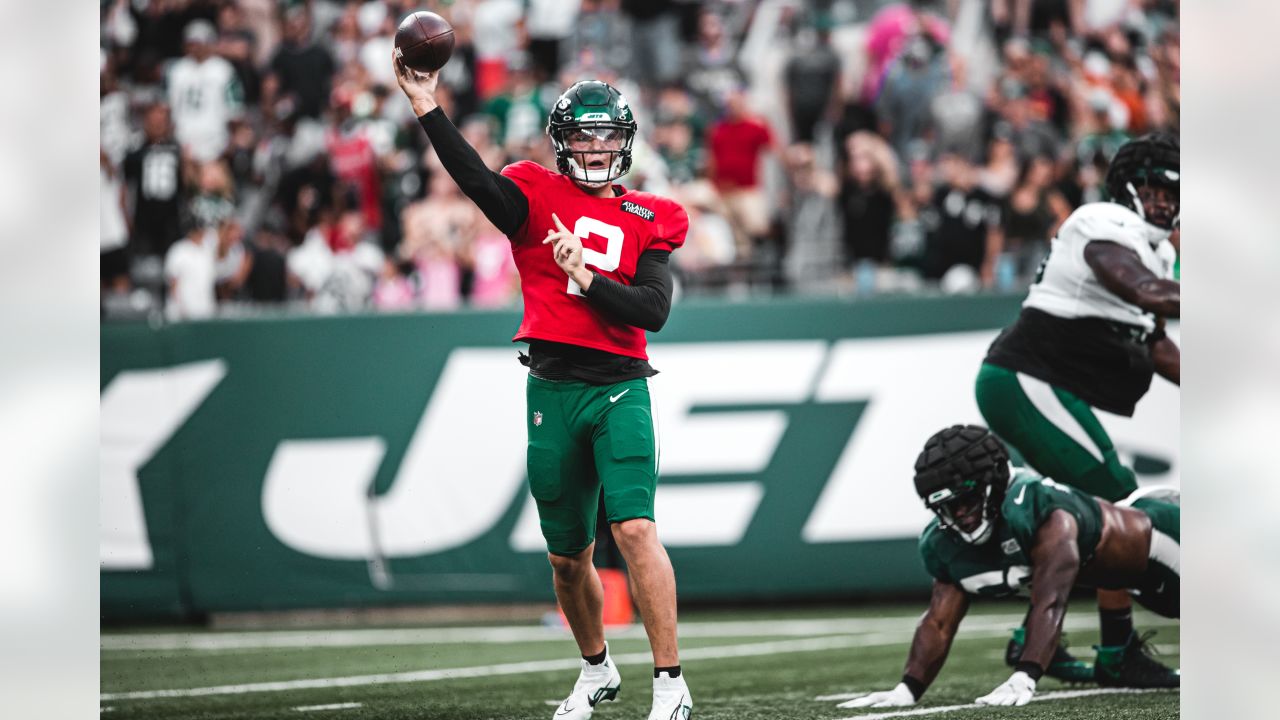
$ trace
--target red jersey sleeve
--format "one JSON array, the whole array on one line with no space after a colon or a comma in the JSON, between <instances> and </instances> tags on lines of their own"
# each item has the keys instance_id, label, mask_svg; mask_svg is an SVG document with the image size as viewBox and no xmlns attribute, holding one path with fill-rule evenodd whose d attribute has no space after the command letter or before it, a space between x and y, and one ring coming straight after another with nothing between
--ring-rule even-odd
<instances>
[{"instance_id":1,"label":"red jersey sleeve","mask_svg":"<svg viewBox=\"0 0 1280 720\"><path fill-rule=\"evenodd\" d=\"M686 211L675 201L666 200L659 205L660 213L656 220L654 236L650 241L645 249L662 250L670 252L682 246L686 237L689 221Z\"/></svg>"},{"instance_id":2,"label":"red jersey sleeve","mask_svg":"<svg viewBox=\"0 0 1280 720\"><path fill-rule=\"evenodd\" d=\"M529 206L529 217L536 217L535 206L541 206L545 198L546 192L544 185L550 179L556 178L557 174L533 161L527 160L521 160L506 166L500 171L501 175L513 181L525 196Z\"/></svg>"}]
</instances>

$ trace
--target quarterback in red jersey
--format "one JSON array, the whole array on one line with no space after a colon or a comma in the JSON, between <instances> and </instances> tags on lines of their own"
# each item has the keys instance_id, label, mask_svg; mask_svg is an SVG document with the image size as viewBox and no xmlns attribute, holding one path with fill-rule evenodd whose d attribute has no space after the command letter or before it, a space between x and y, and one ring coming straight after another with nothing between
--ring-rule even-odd
<instances>
[{"instance_id":1,"label":"quarterback in red jersey","mask_svg":"<svg viewBox=\"0 0 1280 720\"><path fill-rule=\"evenodd\" d=\"M560 96L548 119L547 133L557 156L556 172L524 160L495 173L487 169L435 102L436 73L418 74L393 57L399 82L448 173L493 224L508 236L522 285L525 317L514 339L529 343L527 391L528 477L553 571L554 589L582 654L579 679L553 716L557 720L586 720L599 702L616 699L622 681L604 638L602 586L592 561L600 496L614 537L626 561L654 659L653 702L649 720L689 719L693 704L677 658L675 573L655 531L654 500L658 469L658 440L647 380L657 372L647 362L645 331L659 331L669 315L672 293L669 255L684 242L689 219L678 203L614 183L629 171L636 123L625 98L613 87L596 79L575 83Z\"/></svg>"}]
</instances>

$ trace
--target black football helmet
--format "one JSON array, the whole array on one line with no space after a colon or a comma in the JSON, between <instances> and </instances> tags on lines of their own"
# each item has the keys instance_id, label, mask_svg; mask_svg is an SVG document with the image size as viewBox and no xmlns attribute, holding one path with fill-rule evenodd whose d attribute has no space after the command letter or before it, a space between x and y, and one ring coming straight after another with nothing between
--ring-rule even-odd
<instances>
[{"instance_id":1,"label":"black football helmet","mask_svg":"<svg viewBox=\"0 0 1280 720\"><path fill-rule=\"evenodd\" d=\"M631 148L638 127L629 104L619 91L607 83L595 79L575 83L559 97L549 116L546 130L555 151L557 170L587 187L602 187L629 173L632 161ZM607 154L608 160L603 167L588 167L587 156Z\"/></svg>"},{"instance_id":2,"label":"black football helmet","mask_svg":"<svg viewBox=\"0 0 1280 720\"><path fill-rule=\"evenodd\" d=\"M1180 171L1180 144L1177 136L1166 133L1151 133L1129 141L1120 148L1112 159L1106 174L1104 184L1110 199L1133 210L1148 223L1165 230L1171 230L1178 226L1180 213L1179 189ZM1165 197L1164 202L1156 203L1148 198L1145 202L1140 191L1146 187L1161 188Z\"/></svg>"},{"instance_id":3,"label":"black football helmet","mask_svg":"<svg viewBox=\"0 0 1280 720\"><path fill-rule=\"evenodd\" d=\"M928 508L938 516L941 527L954 533L967 543L976 545L986 543L992 536L1010 479L1010 469L1008 452L1002 442L986 428L973 425L954 425L938 432L929 438L915 463L914 483L918 494Z\"/></svg>"}]
</instances>

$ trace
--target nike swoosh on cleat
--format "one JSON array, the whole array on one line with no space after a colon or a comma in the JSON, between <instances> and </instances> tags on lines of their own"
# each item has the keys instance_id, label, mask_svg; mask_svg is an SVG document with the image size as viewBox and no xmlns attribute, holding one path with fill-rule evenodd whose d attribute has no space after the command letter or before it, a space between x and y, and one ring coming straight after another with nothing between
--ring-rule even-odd
<instances>
[{"instance_id":1,"label":"nike swoosh on cleat","mask_svg":"<svg viewBox=\"0 0 1280 720\"><path fill-rule=\"evenodd\" d=\"M628 388L615 396L610 395L609 399L611 403L615 403L619 399L628 392L630 388Z\"/></svg>"}]
</instances>

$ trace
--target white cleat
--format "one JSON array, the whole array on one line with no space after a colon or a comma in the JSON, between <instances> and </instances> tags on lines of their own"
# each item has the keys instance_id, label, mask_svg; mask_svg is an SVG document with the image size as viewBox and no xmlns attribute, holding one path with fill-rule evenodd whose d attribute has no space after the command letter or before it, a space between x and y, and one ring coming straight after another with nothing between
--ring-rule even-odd
<instances>
[{"instance_id":1,"label":"white cleat","mask_svg":"<svg viewBox=\"0 0 1280 720\"><path fill-rule=\"evenodd\" d=\"M572 692L559 706L553 716L553 720L586 720L591 717L597 703L615 700L620 688L621 678L614 662L608 652L607 642L605 661L599 665L590 665L583 659L579 677Z\"/></svg>"},{"instance_id":2,"label":"white cleat","mask_svg":"<svg viewBox=\"0 0 1280 720\"><path fill-rule=\"evenodd\" d=\"M672 678L665 672L661 672L658 678L654 678L653 689L653 705L647 720L689 720L692 709L692 702L690 693L682 673L679 677Z\"/></svg>"}]
</instances>

